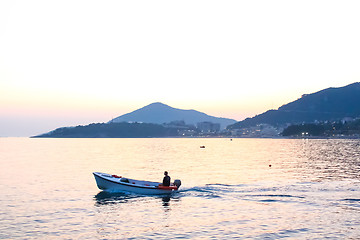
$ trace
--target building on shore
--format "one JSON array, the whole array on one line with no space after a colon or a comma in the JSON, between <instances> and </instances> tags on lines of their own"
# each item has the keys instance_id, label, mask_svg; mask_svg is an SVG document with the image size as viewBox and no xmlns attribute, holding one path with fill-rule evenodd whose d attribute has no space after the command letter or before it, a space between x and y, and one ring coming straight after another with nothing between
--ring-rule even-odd
<instances>
[{"instance_id":1,"label":"building on shore","mask_svg":"<svg viewBox=\"0 0 360 240\"><path fill-rule=\"evenodd\" d=\"M197 122L197 127L200 132L205 133L212 133L219 132L220 130L220 125L219 123L205 122L199 122L198 124Z\"/></svg>"}]
</instances>

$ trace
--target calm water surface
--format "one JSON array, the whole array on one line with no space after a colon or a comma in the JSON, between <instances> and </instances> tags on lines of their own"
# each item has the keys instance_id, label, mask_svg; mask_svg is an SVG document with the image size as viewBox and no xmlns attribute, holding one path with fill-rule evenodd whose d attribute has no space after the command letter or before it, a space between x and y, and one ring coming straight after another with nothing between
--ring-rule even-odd
<instances>
[{"instance_id":1,"label":"calm water surface","mask_svg":"<svg viewBox=\"0 0 360 240\"><path fill-rule=\"evenodd\" d=\"M0 138L0 239L227 239L277 239L281 238L296 239L360 239L360 140L298 140L276 139L194 139L52 139ZM134 178L161 182L164 170L168 170L172 179L182 179L182 190L169 196L143 196L120 193L107 193L99 190L92 175L94 171L111 173Z\"/></svg>"}]
</instances>

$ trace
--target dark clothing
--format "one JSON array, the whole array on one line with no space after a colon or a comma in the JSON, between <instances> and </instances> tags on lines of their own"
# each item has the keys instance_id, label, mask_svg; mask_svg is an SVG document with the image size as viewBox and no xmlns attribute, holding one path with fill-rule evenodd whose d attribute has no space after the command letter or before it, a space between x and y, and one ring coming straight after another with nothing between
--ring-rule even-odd
<instances>
[{"instance_id":1,"label":"dark clothing","mask_svg":"<svg viewBox=\"0 0 360 240\"><path fill-rule=\"evenodd\" d=\"M170 182L171 180L170 176L165 176L163 179L163 186L170 186Z\"/></svg>"}]
</instances>

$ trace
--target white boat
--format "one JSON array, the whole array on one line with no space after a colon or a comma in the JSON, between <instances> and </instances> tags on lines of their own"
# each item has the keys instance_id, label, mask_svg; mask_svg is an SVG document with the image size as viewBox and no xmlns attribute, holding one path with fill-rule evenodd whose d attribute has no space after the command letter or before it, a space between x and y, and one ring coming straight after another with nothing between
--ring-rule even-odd
<instances>
[{"instance_id":1,"label":"white boat","mask_svg":"<svg viewBox=\"0 0 360 240\"><path fill-rule=\"evenodd\" d=\"M129 192L139 194L153 195L164 194L168 194L179 189L181 182L180 180L175 180L173 184L169 186L164 186L159 182L155 182L139 180L132 179L126 178L119 176L105 173L95 172L93 174L95 178L98 188L102 190L113 192Z\"/></svg>"}]
</instances>

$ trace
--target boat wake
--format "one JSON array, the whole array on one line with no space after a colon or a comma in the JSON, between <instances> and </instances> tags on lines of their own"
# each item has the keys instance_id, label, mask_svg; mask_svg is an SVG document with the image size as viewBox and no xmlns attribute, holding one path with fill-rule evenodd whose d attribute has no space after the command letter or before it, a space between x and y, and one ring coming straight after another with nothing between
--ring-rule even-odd
<instances>
[{"instance_id":1,"label":"boat wake","mask_svg":"<svg viewBox=\"0 0 360 240\"><path fill-rule=\"evenodd\" d=\"M282 185L274 183L274 187L269 187L269 184L255 183L257 184L236 184L234 185L218 183L190 187L184 186L179 190L165 196L163 195L142 195L131 193L121 193L101 191L95 197L97 204L107 204L124 203L152 198L157 198L161 199L166 197L167 201L174 200L179 200L182 198L197 198L210 199L225 201L242 201L262 203L288 203L311 204L322 201L322 199L317 199L317 195L314 193L321 191L325 194L330 194L327 200L329 204L333 204L341 206L360 208L360 199L353 197L341 198L342 192L347 193L349 185L342 183L339 185L329 185L325 183L303 182L297 182L299 183L286 184ZM331 193L336 192L336 194Z\"/></svg>"},{"instance_id":2,"label":"boat wake","mask_svg":"<svg viewBox=\"0 0 360 240\"><path fill-rule=\"evenodd\" d=\"M259 184L238 184L234 185L226 184L216 183L214 184L207 184L204 186L198 186L190 188L185 188L181 189L178 193L181 197L193 197L216 198L220 198L223 200L239 200L261 202L283 202L302 201L305 197L303 190L301 186L279 186L270 188L266 186Z\"/></svg>"}]
</instances>

